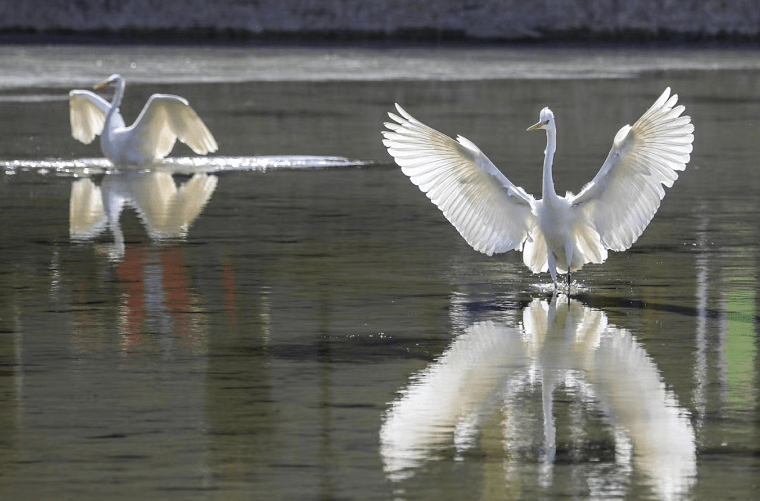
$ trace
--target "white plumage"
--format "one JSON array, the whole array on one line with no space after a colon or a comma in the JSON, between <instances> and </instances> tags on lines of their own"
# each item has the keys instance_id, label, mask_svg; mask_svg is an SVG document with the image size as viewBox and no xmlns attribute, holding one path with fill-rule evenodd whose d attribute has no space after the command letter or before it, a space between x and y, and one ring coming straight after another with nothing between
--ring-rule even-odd
<instances>
[{"instance_id":1,"label":"white plumage","mask_svg":"<svg viewBox=\"0 0 760 501\"><path fill-rule=\"evenodd\" d=\"M399 115L388 113L394 122L386 124L383 143L402 170L441 210L446 217L473 248L488 255L522 249L524 263L535 273L549 271L556 286L557 272L570 274L588 263L602 263L607 257L607 250L622 251L628 249L640 236L656 212L665 193L664 186L670 188L691 157L694 128L682 105L675 106L678 97L667 89L633 126L626 125L616 134L611 151L599 172L577 195L557 196L552 175L552 164L556 146L556 127L553 113L547 107L540 112L540 121L527 130L545 130L548 137L544 163L542 199L538 200L509 181L474 143L460 136L455 140L419 122L397 104Z\"/></svg>"},{"instance_id":2,"label":"white plumage","mask_svg":"<svg viewBox=\"0 0 760 501\"><path fill-rule=\"evenodd\" d=\"M217 143L209 130L184 98L175 95L153 94L132 126L126 126L119 109L124 93L124 79L119 75L112 75L109 79L93 89L98 90L113 84L118 85L112 104L89 90L71 90L70 95L70 120L73 137L86 144L91 143L97 135L101 135L101 147L103 154L115 164L142 165L152 163L165 157L171 152L177 139L186 144L196 153L205 155L218 149Z\"/></svg>"}]
</instances>

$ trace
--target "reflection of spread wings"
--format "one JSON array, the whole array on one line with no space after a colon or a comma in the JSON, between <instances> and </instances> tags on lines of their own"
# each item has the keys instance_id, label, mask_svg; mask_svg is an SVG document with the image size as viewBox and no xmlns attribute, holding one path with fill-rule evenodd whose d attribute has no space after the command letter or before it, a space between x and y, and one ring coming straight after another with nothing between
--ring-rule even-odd
<instances>
[{"instance_id":1,"label":"reflection of spread wings","mask_svg":"<svg viewBox=\"0 0 760 501\"><path fill-rule=\"evenodd\" d=\"M380 432L381 448L387 472L394 478L403 478L405 469L418 466L447 441L448 435L458 432L456 442L460 448L474 442L475 426L459 426L465 423L476 425L489 406L494 400L503 384L525 367L526 362L519 331L490 321L483 321L470 326L446 351L436 362L420 373L388 411Z\"/></svg>"},{"instance_id":2,"label":"reflection of spread wings","mask_svg":"<svg viewBox=\"0 0 760 501\"><path fill-rule=\"evenodd\" d=\"M134 139L143 151L154 154L155 158L162 158L170 153L177 139L186 144L197 154L205 154L216 151L218 147L214 137L196 113L184 98L174 95L154 94L148 101L132 127Z\"/></svg>"},{"instance_id":3,"label":"reflection of spread wings","mask_svg":"<svg viewBox=\"0 0 760 501\"><path fill-rule=\"evenodd\" d=\"M110 103L95 93L85 90L72 90L69 94L71 131L74 138L86 144L91 143L97 135L100 135L103 131L106 115L111 106Z\"/></svg>"},{"instance_id":4,"label":"reflection of spread wings","mask_svg":"<svg viewBox=\"0 0 760 501\"><path fill-rule=\"evenodd\" d=\"M104 230L107 224L107 219L103 204L101 189L88 178L82 178L72 182L69 209L70 238L75 241L80 240L88 240L96 237Z\"/></svg>"},{"instance_id":5,"label":"reflection of spread wings","mask_svg":"<svg viewBox=\"0 0 760 501\"><path fill-rule=\"evenodd\" d=\"M196 174L189 180L178 187L170 174L165 172L149 172L141 175L130 184L130 196L146 227L149 234L155 239L184 237L188 228L200 213L216 188L217 182L217 176L201 173Z\"/></svg>"},{"instance_id":6,"label":"reflection of spread wings","mask_svg":"<svg viewBox=\"0 0 760 501\"><path fill-rule=\"evenodd\" d=\"M595 395L611 415L612 420L625 431L634 449L634 464L652 479L655 488L662 499L677 499L687 491L696 473L695 438L690 422L671 391L667 390L660 377L659 370L645 351L627 331L616 328L608 328L600 338L598 348L590 352L584 369L588 372L596 389Z\"/></svg>"},{"instance_id":7,"label":"reflection of spread wings","mask_svg":"<svg viewBox=\"0 0 760 501\"><path fill-rule=\"evenodd\" d=\"M116 235L120 230L118 226L120 213L125 203L135 208L143 222L148 233L151 237L158 240L185 237L188 228L199 215L215 190L218 177L204 173L198 173L178 187L169 172L128 172L109 174L104 177L102 184L98 186L89 178L78 179L72 183L70 202L70 235L73 240L87 240L95 238L107 228L109 221L114 225L110 228Z\"/></svg>"},{"instance_id":8,"label":"reflection of spread wings","mask_svg":"<svg viewBox=\"0 0 760 501\"><path fill-rule=\"evenodd\" d=\"M608 325L604 311L589 308L575 300L555 299L550 303L535 298L523 311L522 328L508 326L491 320L474 323L434 362L414 377L388 410L380 430L381 452L388 477L396 482L414 475L413 470L453 442L457 448L473 444L475 436L487 422L494 423L492 412L502 412L500 427L505 454L525 446L537 436L535 426L543 421L544 451L555 448L554 417L540 402L538 412L523 392L535 392L535 376L539 373L542 397L552 399L552 391L563 378L585 395L578 395L579 405L591 405L605 413L615 431L615 439L628 440L634 451L633 461L637 468L651 479L660 496L665 499L679 498L688 491L696 472L696 455L693 428L671 392L665 388L657 367L628 331ZM631 465L621 464L621 470L628 472ZM535 419L544 411L544 419Z\"/></svg>"}]
</instances>

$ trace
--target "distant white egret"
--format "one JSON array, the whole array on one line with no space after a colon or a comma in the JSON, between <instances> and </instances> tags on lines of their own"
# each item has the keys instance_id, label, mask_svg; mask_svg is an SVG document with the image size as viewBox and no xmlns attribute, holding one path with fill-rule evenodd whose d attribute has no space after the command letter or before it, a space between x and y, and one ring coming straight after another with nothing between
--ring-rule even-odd
<instances>
[{"instance_id":1,"label":"distant white egret","mask_svg":"<svg viewBox=\"0 0 760 501\"><path fill-rule=\"evenodd\" d=\"M116 83L116 91L111 103L94 93L86 90L71 90L70 95L70 120L73 137L86 144L91 143L97 135L101 134L101 147L103 154L115 164L128 164L139 165L151 163L163 158L170 153L177 139L186 144L197 154L205 154L216 151L218 147L213 136L202 121L184 98L175 95L155 94L151 96L134 124L127 128L119 110L124 93L124 80L119 74L114 74L106 81L94 87L96 91Z\"/></svg>"},{"instance_id":2,"label":"distant white egret","mask_svg":"<svg viewBox=\"0 0 760 501\"><path fill-rule=\"evenodd\" d=\"M399 115L388 113L395 123L386 123L383 143L402 170L437 206L473 248L488 255L522 249L524 263L535 273L549 271L556 288L557 272L566 273L568 287L572 273L587 263L603 263L607 257L607 250L620 251L628 249L640 236L656 212L665 193L664 186L671 187L691 157L694 127L689 116L681 116L684 110L668 87L651 107L633 124L622 127L615 136L612 149L597 175L576 195L569 192L562 198L556 194L553 181L552 164L556 146L556 129L554 115L548 108L542 109L539 122L526 130L545 130L547 135L543 174L542 200L538 200L508 180L475 144L459 135L456 141L418 121L397 104Z\"/></svg>"}]
</instances>

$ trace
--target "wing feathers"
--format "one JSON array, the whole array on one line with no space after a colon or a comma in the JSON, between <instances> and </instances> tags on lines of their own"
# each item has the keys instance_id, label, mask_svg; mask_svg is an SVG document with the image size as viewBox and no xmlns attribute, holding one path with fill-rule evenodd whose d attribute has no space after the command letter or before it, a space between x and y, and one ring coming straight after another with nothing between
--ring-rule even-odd
<instances>
[{"instance_id":1,"label":"wing feathers","mask_svg":"<svg viewBox=\"0 0 760 501\"><path fill-rule=\"evenodd\" d=\"M683 105L675 106L678 98L675 94L671 96L669 87L632 127L623 127L617 135L609 155L596 177L577 195L571 199L571 203L585 214L601 237L601 242L606 248L618 251L627 249L636 241L651 220L658 208L667 188L671 187L690 159L692 148L694 127L689 116L682 115L685 110Z\"/></svg>"},{"instance_id":2,"label":"wing feathers","mask_svg":"<svg viewBox=\"0 0 760 501\"><path fill-rule=\"evenodd\" d=\"M73 137L85 144L89 144L94 140L96 136L101 134L104 127L106 114L110 108L110 103L101 97L94 93L86 90L72 90L69 94L71 132Z\"/></svg>"},{"instance_id":3,"label":"wing feathers","mask_svg":"<svg viewBox=\"0 0 760 501\"><path fill-rule=\"evenodd\" d=\"M205 154L216 151L218 147L214 137L185 99L174 95L154 94L148 101L132 127L136 136L147 154L151 154L157 159L163 158L170 153L177 139L186 144L197 154Z\"/></svg>"},{"instance_id":4,"label":"wing feathers","mask_svg":"<svg viewBox=\"0 0 760 501\"><path fill-rule=\"evenodd\" d=\"M536 220L532 212L533 198L511 183L472 142L460 136L457 141L421 123L396 104L397 112L388 114L393 121L385 124L387 130L383 131L383 142L405 175L436 204L446 217L473 248L488 255L521 248Z\"/></svg>"}]
</instances>

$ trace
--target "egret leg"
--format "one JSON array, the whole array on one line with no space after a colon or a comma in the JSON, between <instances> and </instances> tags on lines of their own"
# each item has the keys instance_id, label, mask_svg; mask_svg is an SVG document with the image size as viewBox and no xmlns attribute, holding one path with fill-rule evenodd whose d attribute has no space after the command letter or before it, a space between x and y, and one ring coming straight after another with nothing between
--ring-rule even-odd
<instances>
[{"instance_id":1,"label":"egret leg","mask_svg":"<svg viewBox=\"0 0 760 501\"><path fill-rule=\"evenodd\" d=\"M557 281L556 262L554 256L550 253L548 257L548 266L553 282L555 290L556 290L558 286Z\"/></svg>"},{"instance_id":2,"label":"egret leg","mask_svg":"<svg viewBox=\"0 0 760 501\"><path fill-rule=\"evenodd\" d=\"M572 240L565 241L565 251L567 263L567 281L568 295L570 291L571 277L571 266L574 246Z\"/></svg>"}]
</instances>

